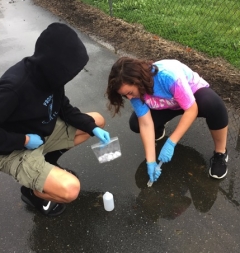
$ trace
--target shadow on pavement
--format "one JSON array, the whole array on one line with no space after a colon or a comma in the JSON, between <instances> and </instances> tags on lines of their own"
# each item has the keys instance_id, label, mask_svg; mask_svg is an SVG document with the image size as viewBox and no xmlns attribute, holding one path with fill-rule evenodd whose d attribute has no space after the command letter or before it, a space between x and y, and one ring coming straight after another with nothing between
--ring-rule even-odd
<instances>
[{"instance_id":1,"label":"shadow on pavement","mask_svg":"<svg viewBox=\"0 0 240 253\"><path fill-rule=\"evenodd\" d=\"M144 161L140 164L135 175L136 184L142 190L137 198L137 204L148 218L155 221L159 218L170 220L174 219L182 214L192 203L197 210L204 213L210 210L216 200L219 187L219 180L210 179L208 178L207 169L208 165L206 165L205 161L201 154L189 147L179 144L176 148L175 152L178 153L178 156L174 156L171 163L164 164L162 167L162 173L158 181L153 184L151 188L147 187L148 175L147 176L146 162ZM163 143L159 143L157 147L157 154L158 154Z\"/></svg>"}]
</instances>

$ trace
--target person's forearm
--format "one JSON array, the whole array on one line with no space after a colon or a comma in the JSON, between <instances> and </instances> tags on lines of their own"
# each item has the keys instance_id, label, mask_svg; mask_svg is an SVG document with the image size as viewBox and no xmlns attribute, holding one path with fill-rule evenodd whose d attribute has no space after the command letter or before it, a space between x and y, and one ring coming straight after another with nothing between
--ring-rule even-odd
<instances>
[{"instance_id":1,"label":"person's forearm","mask_svg":"<svg viewBox=\"0 0 240 253\"><path fill-rule=\"evenodd\" d=\"M171 134L170 138L172 142L177 143L182 137L190 127L196 118L198 113L198 108L196 102L190 107L190 108L185 111L180 120L176 128L172 134Z\"/></svg>"},{"instance_id":2,"label":"person's forearm","mask_svg":"<svg viewBox=\"0 0 240 253\"><path fill-rule=\"evenodd\" d=\"M25 141L24 146L28 144L29 140L30 139L28 135L25 135Z\"/></svg>"},{"instance_id":3,"label":"person's forearm","mask_svg":"<svg viewBox=\"0 0 240 253\"><path fill-rule=\"evenodd\" d=\"M147 115L143 116L145 118L139 118L139 121L140 133L144 148L145 152L146 161L148 162L152 162L156 160L155 145L155 135L154 126L150 112Z\"/></svg>"},{"instance_id":4,"label":"person's forearm","mask_svg":"<svg viewBox=\"0 0 240 253\"><path fill-rule=\"evenodd\" d=\"M26 139L26 136L23 134L18 133L8 132L3 129L0 128L0 155L5 154L13 152L15 150L22 150L24 147Z\"/></svg>"},{"instance_id":5,"label":"person's forearm","mask_svg":"<svg viewBox=\"0 0 240 253\"><path fill-rule=\"evenodd\" d=\"M140 133L142 140L145 152L146 161L148 162L152 162L156 160L155 146L155 142L154 138L155 136L154 131L154 127L153 129L146 127L141 127L140 129Z\"/></svg>"}]
</instances>

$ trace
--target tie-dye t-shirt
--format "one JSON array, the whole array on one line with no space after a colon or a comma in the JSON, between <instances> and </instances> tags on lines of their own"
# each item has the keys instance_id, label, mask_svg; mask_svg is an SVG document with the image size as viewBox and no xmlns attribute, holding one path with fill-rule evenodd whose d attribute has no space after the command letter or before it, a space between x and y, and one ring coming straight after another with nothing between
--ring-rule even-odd
<instances>
[{"instance_id":1,"label":"tie-dye t-shirt","mask_svg":"<svg viewBox=\"0 0 240 253\"><path fill-rule=\"evenodd\" d=\"M145 104L138 98L134 98L130 100L131 103L138 117L145 115L149 110L149 108L153 109L158 110L166 109L177 110L181 109L186 110L192 106L195 100L194 93L199 89L203 87L209 87L209 84L195 72L191 70L188 66L176 60L170 60L166 59L154 63L158 68L158 73L153 77L154 79L153 95L145 94L144 98Z\"/></svg>"}]
</instances>

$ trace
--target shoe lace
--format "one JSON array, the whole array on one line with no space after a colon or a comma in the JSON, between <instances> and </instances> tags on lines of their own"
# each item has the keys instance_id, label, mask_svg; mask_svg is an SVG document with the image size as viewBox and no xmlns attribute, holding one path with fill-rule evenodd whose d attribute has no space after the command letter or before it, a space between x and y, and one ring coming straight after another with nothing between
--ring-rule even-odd
<instances>
[{"instance_id":1,"label":"shoe lace","mask_svg":"<svg viewBox=\"0 0 240 253\"><path fill-rule=\"evenodd\" d=\"M224 154L219 153L215 153L213 157L211 159L211 163L214 164L218 164L216 163L223 165L225 165L225 159Z\"/></svg>"}]
</instances>

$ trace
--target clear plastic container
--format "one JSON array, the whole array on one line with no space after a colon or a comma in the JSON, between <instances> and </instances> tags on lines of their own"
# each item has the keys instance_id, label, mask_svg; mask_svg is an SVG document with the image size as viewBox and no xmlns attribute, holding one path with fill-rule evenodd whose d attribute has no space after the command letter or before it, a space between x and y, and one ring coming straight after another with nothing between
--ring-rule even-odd
<instances>
[{"instance_id":1,"label":"clear plastic container","mask_svg":"<svg viewBox=\"0 0 240 253\"><path fill-rule=\"evenodd\" d=\"M108 162L113 160L121 156L121 152L120 145L118 138L119 137L113 137L108 144L99 143L91 145L91 147L99 162L100 163Z\"/></svg>"},{"instance_id":2,"label":"clear plastic container","mask_svg":"<svg viewBox=\"0 0 240 253\"><path fill-rule=\"evenodd\" d=\"M112 193L108 192L107 192L103 195L103 199L104 209L107 211L112 211L114 208L114 199Z\"/></svg>"}]
</instances>

